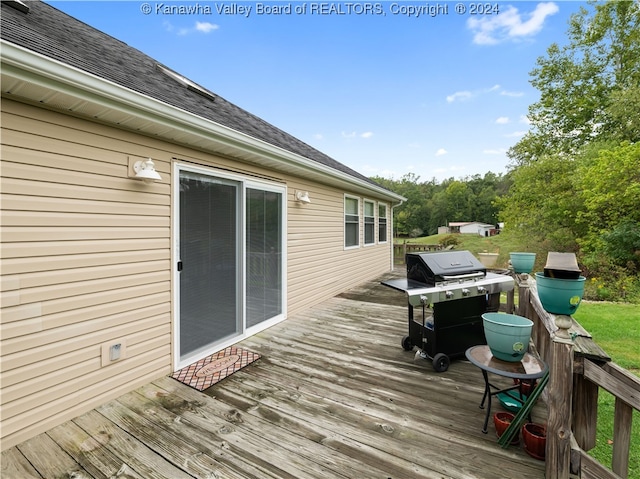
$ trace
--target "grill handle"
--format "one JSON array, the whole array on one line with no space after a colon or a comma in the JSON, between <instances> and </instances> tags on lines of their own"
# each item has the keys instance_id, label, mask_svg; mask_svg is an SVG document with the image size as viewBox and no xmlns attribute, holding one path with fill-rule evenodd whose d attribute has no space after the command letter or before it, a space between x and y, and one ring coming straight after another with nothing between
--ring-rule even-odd
<instances>
[{"instance_id":1,"label":"grill handle","mask_svg":"<svg viewBox=\"0 0 640 479\"><path fill-rule=\"evenodd\" d=\"M449 276L443 275L442 277L444 281L454 281L470 279L477 278L483 278L485 277L485 273L481 272L473 272L475 273L461 274L462 275Z\"/></svg>"}]
</instances>

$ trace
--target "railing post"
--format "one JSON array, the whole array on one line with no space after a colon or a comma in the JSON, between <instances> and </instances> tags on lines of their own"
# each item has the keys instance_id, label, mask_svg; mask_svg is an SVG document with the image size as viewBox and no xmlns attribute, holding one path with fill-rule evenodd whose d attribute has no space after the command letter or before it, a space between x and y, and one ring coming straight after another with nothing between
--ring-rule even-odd
<instances>
[{"instance_id":1,"label":"railing post","mask_svg":"<svg viewBox=\"0 0 640 479\"><path fill-rule=\"evenodd\" d=\"M515 289L512 290L507 292L506 295L506 312L509 314L513 314L515 310Z\"/></svg>"},{"instance_id":2,"label":"railing post","mask_svg":"<svg viewBox=\"0 0 640 479\"><path fill-rule=\"evenodd\" d=\"M530 289L528 279L528 275L523 275L515 274L516 281L516 285L518 288L518 297L519 295L517 314L520 316L531 319L530 308L531 310L530 301Z\"/></svg>"},{"instance_id":3,"label":"railing post","mask_svg":"<svg viewBox=\"0 0 640 479\"><path fill-rule=\"evenodd\" d=\"M573 392L573 434L578 446L585 451L589 451L596 446L596 432L599 389L597 385L584 377L584 358L580 357L575 361Z\"/></svg>"},{"instance_id":4,"label":"railing post","mask_svg":"<svg viewBox=\"0 0 640 479\"><path fill-rule=\"evenodd\" d=\"M560 328L556 333L552 341L549 359L548 409L547 434L546 455L545 453L546 466L545 479L568 479L570 474L571 434L573 371L573 343L569 336L567 323L563 318L557 317L561 319L555 323Z\"/></svg>"}]
</instances>

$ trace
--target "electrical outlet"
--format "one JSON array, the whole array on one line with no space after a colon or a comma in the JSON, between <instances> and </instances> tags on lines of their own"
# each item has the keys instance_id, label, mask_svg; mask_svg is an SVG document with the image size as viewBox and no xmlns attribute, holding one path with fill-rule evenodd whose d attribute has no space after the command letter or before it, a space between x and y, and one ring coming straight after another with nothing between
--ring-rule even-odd
<instances>
[{"instance_id":1,"label":"electrical outlet","mask_svg":"<svg viewBox=\"0 0 640 479\"><path fill-rule=\"evenodd\" d=\"M121 338L105 343L101 345L101 361L102 367L106 366L113 363L118 362L126 358L126 342L124 338Z\"/></svg>"},{"instance_id":2,"label":"electrical outlet","mask_svg":"<svg viewBox=\"0 0 640 479\"><path fill-rule=\"evenodd\" d=\"M114 361L120 359L121 347L121 343L117 343L110 346L109 350L110 354L110 361Z\"/></svg>"}]
</instances>

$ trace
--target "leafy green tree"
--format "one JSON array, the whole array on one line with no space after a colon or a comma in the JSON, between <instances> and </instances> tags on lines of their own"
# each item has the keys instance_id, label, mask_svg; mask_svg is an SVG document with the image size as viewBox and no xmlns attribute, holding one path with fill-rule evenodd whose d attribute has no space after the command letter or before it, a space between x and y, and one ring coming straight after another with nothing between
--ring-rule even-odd
<instances>
[{"instance_id":1,"label":"leafy green tree","mask_svg":"<svg viewBox=\"0 0 640 479\"><path fill-rule=\"evenodd\" d=\"M604 250L616 265L626 268L632 273L640 272L640 223L629 219L625 219L618 224L610 231L603 233L602 238L604 245Z\"/></svg>"},{"instance_id":2,"label":"leafy green tree","mask_svg":"<svg viewBox=\"0 0 640 479\"><path fill-rule=\"evenodd\" d=\"M471 221L472 192L465 182L459 181L453 181L446 187L445 194L447 209L447 217L452 221Z\"/></svg>"},{"instance_id":3,"label":"leafy green tree","mask_svg":"<svg viewBox=\"0 0 640 479\"><path fill-rule=\"evenodd\" d=\"M567 161L557 156L548 156L530 164L521 166L512 172L514 182L508 194L497 199L496 203L500 210L500 219L505 222L505 231L517 238L525 248L531 248L536 245L543 244L550 250L563 251L576 251L578 247L575 228L577 215L581 209L581 199L578 193L579 187L576 183L576 161Z\"/></svg>"},{"instance_id":4,"label":"leafy green tree","mask_svg":"<svg viewBox=\"0 0 640 479\"><path fill-rule=\"evenodd\" d=\"M511 183L511 178L489 172L483 176L477 175L458 180L451 178L440 183L434 179L424 182L419 182L419 177L411 173L404 176L399 180L376 177L371 178L381 185L405 197L407 201L394 210L394 226L401 235L413 236L419 231L426 235L436 234L439 226L445 226L451 221L480 221L492 224L497 222L498 209L494 200L507 192Z\"/></svg>"},{"instance_id":5,"label":"leafy green tree","mask_svg":"<svg viewBox=\"0 0 640 479\"><path fill-rule=\"evenodd\" d=\"M534 127L508 153L515 166L523 165L557 152L569 157L586 144L603 139L636 142L640 139L640 1L623 1L591 2L592 11L583 8L571 17L568 33L569 42L565 47L554 43L547 49L547 56L538 59L536 68L530 73L532 85L540 91L540 100L530 106L528 115Z\"/></svg>"},{"instance_id":6,"label":"leafy green tree","mask_svg":"<svg viewBox=\"0 0 640 479\"><path fill-rule=\"evenodd\" d=\"M495 225L498 221L498 209L495 204L496 199L506 193L511 182L506 178L501 175L497 175L491 172L487 172L482 178L480 175L475 175L467 179L467 184L473 193L473 201L471 219Z\"/></svg>"},{"instance_id":7,"label":"leafy green tree","mask_svg":"<svg viewBox=\"0 0 640 479\"><path fill-rule=\"evenodd\" d=\"M423 229L425 223L428 221L429 213L426 207L422 186L418 183L419 177L412 173L408 173L399 180L394 180L377 177L373 177L372 179L387 188L407 198L405 202L395 210L394 222L394 226L399 235L407 235L418 230Z\"/></svg>"},{"instance_id":8,"label":"leafy green tree","mask_svg":"<svg viewBox=\"0 0 640 479\"><path fill-rule=\"evenodd\" d=\"M429 202L430 218L429 217L430 231L436 234L438 226L444 226L448 224L448 221L452 220L448 217L446 196L444 191L439 191L434 194L432 198Z\"/></svg>"},{"instance_id":9,"label":"leafy green tree","mask_svg":"<svg viewBox=\"0 0 640 479\"><path fill-rule=\"evenodd\" d=\"M617 147L600 150L595 158L583 161L579 175L581 196L584 207L578 214L577 219L584 233L582 243L586 251L594 251L602 248L622 266L630 262L640 267L640 246L637 242L640 226L640 143L631 144L625 143Z\"/></svg>"}]
</instances>

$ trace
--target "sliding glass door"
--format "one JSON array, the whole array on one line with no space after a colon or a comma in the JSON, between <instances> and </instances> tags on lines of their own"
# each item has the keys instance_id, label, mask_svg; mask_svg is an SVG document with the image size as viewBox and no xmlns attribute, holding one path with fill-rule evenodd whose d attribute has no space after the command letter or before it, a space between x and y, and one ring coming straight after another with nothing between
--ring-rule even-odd
<instances>
[{"instance_id":1,"label":"sliding glass door","mask_svg":"<svg viewBox=\"0 0 640 479\"><path fill-rule=\"evenodd\" d=\"M239 333L241 329L239 295L240 286L238 225L240 218L238 209L240 185L209 176L185 171L180 172L180 299L180 357L183 359L208 349L210 345Z\"/></svg>"},{"instance_id":2,"label":"sliding glass door","mask_svg":"<svg viewBox=\"0 0 640 479\"><path fill-rule=\"evenodd\" d=\"M284 187L259 183L231 175L223 177L199 168L178 168L179 181L177 223L179 234L176 251L178 260L177 275L178 288L176 313L177 365L181 367L234 343L246 335L257 331L284 317Z\"/></svg>"},{"instance_id":3,"label":"sliding glass door","mask_svg":"<svg viewBox=\"0 0 640 479\"><path fill-rule=\"evenodd\" d=\"M282 193L249 188L246 191L246 322L247 328L255 326L282 314L282 263Z\"/></svg>"}]
</instances>

